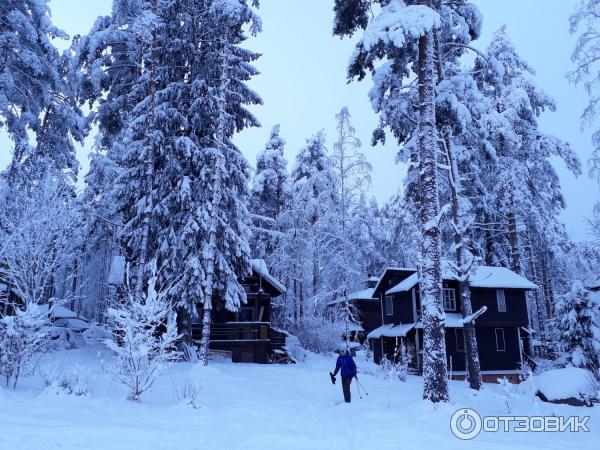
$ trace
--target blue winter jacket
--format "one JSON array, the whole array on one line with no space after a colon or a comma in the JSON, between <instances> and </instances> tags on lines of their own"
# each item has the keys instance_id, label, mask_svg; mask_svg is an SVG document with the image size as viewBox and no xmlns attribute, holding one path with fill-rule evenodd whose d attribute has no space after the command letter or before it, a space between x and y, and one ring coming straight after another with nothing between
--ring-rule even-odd
<instances>
[{"instance_id":1,"label":"blue winter jacket","mask_svg":"<svg viewBox=\"0 0 600 450\"><path fill-rule=\"evenodd\" d=\"M334 376L341 370L341 376L344 378L354 377L356 375L357 371L356 365L351 355L345 354L347 355L341 355L337 358L336 367L334 372Z\"/></svg>"}]
</instances>

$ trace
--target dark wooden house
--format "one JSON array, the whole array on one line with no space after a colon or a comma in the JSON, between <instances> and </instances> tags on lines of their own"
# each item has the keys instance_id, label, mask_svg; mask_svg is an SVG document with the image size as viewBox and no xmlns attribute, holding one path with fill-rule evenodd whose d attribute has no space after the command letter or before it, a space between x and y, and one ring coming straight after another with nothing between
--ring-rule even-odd
<instances>
[{"instance_id":1,"label":"dark wooden house","mask_svg":"<svg viewBox=\"0 0 600 450\"><path fill-rule=\"evenodd\" d=\"M530 347L531 332L526 297L526 291L537 289L534 284L506 268L481 266L470 278L470 283L473 311L479 311L484 305L488 309L474 321L483 381L495 381L499 377L505 377L517 382L520 365L530 357L527 352ZM390 268L385 271L373 292L373 296L378 298L382 324L367 335L374 352L375 362L380 363L383 358L397 359L399 345L403 343L409 358L409 367L418 372L422 371L423 328L421 320L421 304L418 275L415 269ZM449 371L454 378L459 379L465 377L465 358L462 316L458 284L452 275L446 274L443 280L443 298L445 314L446 351Z\"/></svg>"},{"instance_id":2,"label":"dark wooden house","mask_svg":"<svg viewBox=\"0 0 600 450\"><path fill-rule=\"evenodd\" d=\"M230 353L233 362L259 363L280 362L287 362L289 358L284 349L286 333L271 326L271 299L286 293L285 287L269 273L265 263L261 260L252 260L252 274L241 280L247 295L247 302L234 312L221 307L213 310L210 340L210 349ZM201 323L195 323L192 328L194 340L200 341L202 327Z\"/></svg>"}]
</instances>

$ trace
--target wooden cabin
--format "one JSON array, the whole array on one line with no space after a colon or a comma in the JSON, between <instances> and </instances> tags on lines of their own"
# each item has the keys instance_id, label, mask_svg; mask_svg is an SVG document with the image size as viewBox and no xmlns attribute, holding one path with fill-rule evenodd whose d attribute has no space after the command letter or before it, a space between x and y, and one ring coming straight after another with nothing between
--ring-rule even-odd
<instances>
[{"instance_id":1,"label":"wooden cabin","mask_svg":"<svg viewBox=\"0 0 600 450\"><path fill-rule=\"evenodd\" d=\"M240 280L247 294L247 302L236 311L230 311L222 306L213 310L210 340L210 349L231 354L232 362L253 363L287 362L291 359L285 350L285 343L286 333L271 326L272 299L285 293L286 289L277 279L270 274L263 260L252 260L252 274ZM200 341L202 327L201 323L194 323L192 328L194 340Z\"/></svg>"},{"instance_id":2,"label":"wooden cabin","mask_svg":"<svg viewBox=\"0 0 600 450\"><path fill-rule=\"evenodd\" d=\"M506 268L481 266L477 268L470 281L472 307L475 312L486 306L487 310L474 321L483 380L493 382L501 376L517 382L521 364L530 358L528 351L532 337L526 298L526 291L538 289L533 283ZM399 345L403 344L408 353L410 368L420 374L423 364L423 325L421 321L421 304L418 273L415 269L387 268L374 290L373 297L378 298L382 324L367 335L374 352L375 363L381 363L383 357L397 361ZM464 378L466 372L462 314L457 281L450 273L443 276L443 298L445 314L446 353L449 372L456 379Z\"/></svg>"}]
</instances>

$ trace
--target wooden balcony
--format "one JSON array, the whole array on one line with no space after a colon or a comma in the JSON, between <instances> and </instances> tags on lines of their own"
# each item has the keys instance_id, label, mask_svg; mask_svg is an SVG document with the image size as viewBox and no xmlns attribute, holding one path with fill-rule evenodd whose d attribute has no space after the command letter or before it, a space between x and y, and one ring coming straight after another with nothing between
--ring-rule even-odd
<instances>
[{"instance_id":1,"label":"wooden balcony","mask_svg":"<svg viewBox=\"0 0 600 450\"><path fill-rule=\"evenodd\" d=\"M211 326L211 341L229 341L233 342L242 341L268 341L270 324L269 322L228 322L224 323L213 323Z\"/></svg>"}]
</instances>

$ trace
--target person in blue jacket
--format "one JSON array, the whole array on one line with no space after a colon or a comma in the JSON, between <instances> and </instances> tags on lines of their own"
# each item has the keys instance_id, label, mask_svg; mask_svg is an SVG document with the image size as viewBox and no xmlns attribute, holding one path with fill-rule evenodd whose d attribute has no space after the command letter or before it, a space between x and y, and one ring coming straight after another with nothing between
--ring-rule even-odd
<instances>
[{"instance_id":1,"label":"person in blue jacket","mask_svg":"<svg viewBox=\"0 0 600 450\"><path fill-rule=\"evenodd\" d=\"M340 370L341 372L343 393L345 402L350 404L351 400L351 394L350 387L352 380L357 374L357 367L351 355L344 349L340 349L340 355L337 359L335 370L333 373L330 372L332 383L335 384L336 379L335 377Z\"/></svg>"}]
</instances>

